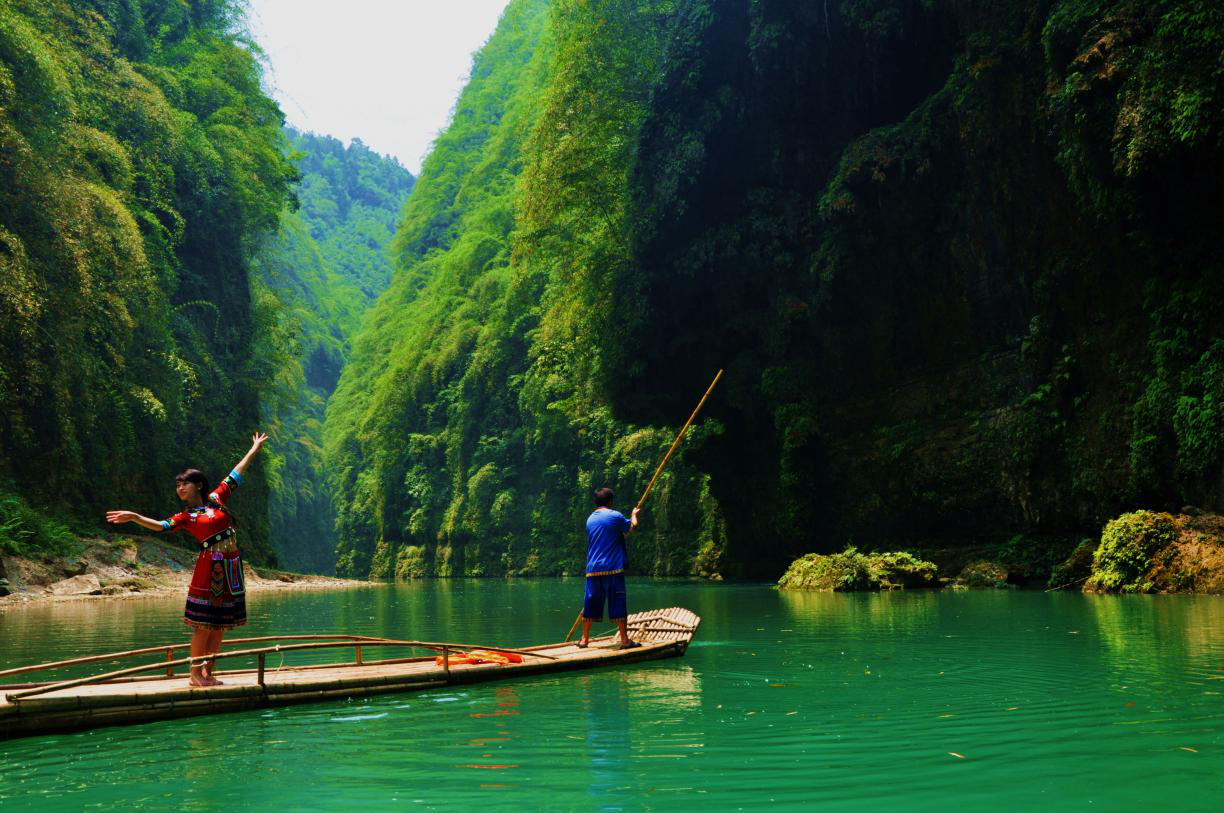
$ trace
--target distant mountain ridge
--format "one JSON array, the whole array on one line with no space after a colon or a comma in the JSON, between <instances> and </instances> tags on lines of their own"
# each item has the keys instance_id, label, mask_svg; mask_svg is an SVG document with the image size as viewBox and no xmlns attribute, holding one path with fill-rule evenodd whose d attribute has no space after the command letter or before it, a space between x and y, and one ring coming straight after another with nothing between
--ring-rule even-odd
<instances>
[{"instance_id":1,"label":"distant mountain ridge","mask_svg":"<svg viewBox=\"0 0 1224 813\"><path fill-rule=\"evenodd\" d=\"M280 229L266 241L258 256L260 279L280 304L278 322L292 350L283 360L277 389L264 402L264 416L276 436L270 450L274 475L269 504L271 539L284 566L327 574L334 570L336 539L333 507L320 460L323 415L342 369L349 358L351 339L368 307L390 281L390 268L386 248L416 179L393 158L376 154L356 138L346 147L336 138L286 128L285 132L302 178L294 191L298 210L282 212Z\"/></svg>"}]
</instances>

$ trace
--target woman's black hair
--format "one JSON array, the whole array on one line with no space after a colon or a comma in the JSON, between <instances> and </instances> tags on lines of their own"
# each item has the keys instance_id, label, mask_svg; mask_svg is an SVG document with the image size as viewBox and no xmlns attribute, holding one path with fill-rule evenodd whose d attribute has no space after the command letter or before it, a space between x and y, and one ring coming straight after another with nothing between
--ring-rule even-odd
<instances>
[{"instance_id":1,"label":"woman's black hair","mask_svg":"<svg viewBox=\"0 0 1224 813\"><path fill-rule=\"evenodd\" d=\"M187 482L196 485L206 502L209 502L210 488L210 484L207 478L200 470L192 468L188 468L179 473L175 478L176 482Z\"/></svg>"},{"instance_id":2,"label":"woman's black hair","mask_svg":"<svg viewBox=\"0 0 1224 813\"><path fill-rule=\"evenodd\" d=\"M206 506L218 509L229 516L234 526L238 524L235 516L225 507L212 498L212 493L209 481L199 469L189 468L176 475L175 482L188 482L197 486Z\"/></svg>"}]
</instances>

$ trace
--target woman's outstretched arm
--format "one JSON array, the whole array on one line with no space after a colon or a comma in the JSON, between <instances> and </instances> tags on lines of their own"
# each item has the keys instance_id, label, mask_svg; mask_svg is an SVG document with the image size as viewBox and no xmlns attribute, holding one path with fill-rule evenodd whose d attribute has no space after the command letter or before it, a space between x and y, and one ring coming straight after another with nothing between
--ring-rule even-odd
<instances>
[{"instance_id":1,"label":"woman's outstretched arm","mask_svg":"<svg viewBox=\"0 0 1224 813\"><path fill-rule=\"evenodd\" d=\"M107 512L106 518L109 523L115 524L119 524L127 522L133 522L147 529L155 531L161 531L165 529L165 524L161 521L149 518L130 511L115 510Z\"/></svg>"},{"instance_id":2,"label":"woman's outstretched arm","mask_svg":"<svg viewBox=\"0 0 1224 813\"><path fill-rule=\"evenodd\" d=\"M252 437L252 446L240 461L235 465L234 470L240 477L245 474L246 469L254 457L260 450L264 444L268 439L268 434L257 432Z\"/></svg>"}]
</instances>

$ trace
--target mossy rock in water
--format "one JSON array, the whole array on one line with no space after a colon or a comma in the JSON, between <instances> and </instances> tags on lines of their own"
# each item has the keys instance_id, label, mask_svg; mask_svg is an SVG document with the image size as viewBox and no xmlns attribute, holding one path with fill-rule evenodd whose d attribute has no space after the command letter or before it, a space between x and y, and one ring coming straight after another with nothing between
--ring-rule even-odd
<instances>
[{"instance_id":1,"label":"mossy rock in water","mask_svg":"<svg viewBox=\"0 0 1224 813\"><path fill-rule=\"evenodd\" d=\"M840 591L858 591L936 586L936 565L903 552L861 553L851 546L841 553L829 554L808 554L793 562L777 584L782 589L806 589Z\"/></svg>"},{"instance_id":2,"label":"mossy rock in water","mask_svg":"<svg viewBox=\"0 0 1224 813\"><path fill-rule=\"evenodd\" d=\"M1149 592L1152 588L1150 582L1140 581L1153 564L1153 558L1159 551L1175 543L1180 529L1173 515L1143 510L1123 515L1107 523L1093 558L1092 573L1084 585L1085 592Z\"/></svg>"}]
</instances>

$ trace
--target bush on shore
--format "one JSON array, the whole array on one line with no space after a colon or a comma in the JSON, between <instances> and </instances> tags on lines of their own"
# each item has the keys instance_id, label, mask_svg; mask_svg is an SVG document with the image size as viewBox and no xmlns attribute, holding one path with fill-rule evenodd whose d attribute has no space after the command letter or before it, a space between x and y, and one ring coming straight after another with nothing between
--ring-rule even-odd
<instances>
[{"instance_id":1,"label":"bush on shore","mask_svg":"<svg viewBox=\"0 0 1224 813\"><path fill-rule=\"evenodd\" d=\"M44 516L30 507L20 496L6 491L0 491L0 555L20 556L53 555L67 555L75 552L79 546L76 536L67 525Z\"/></svg>"}]
</instances>

